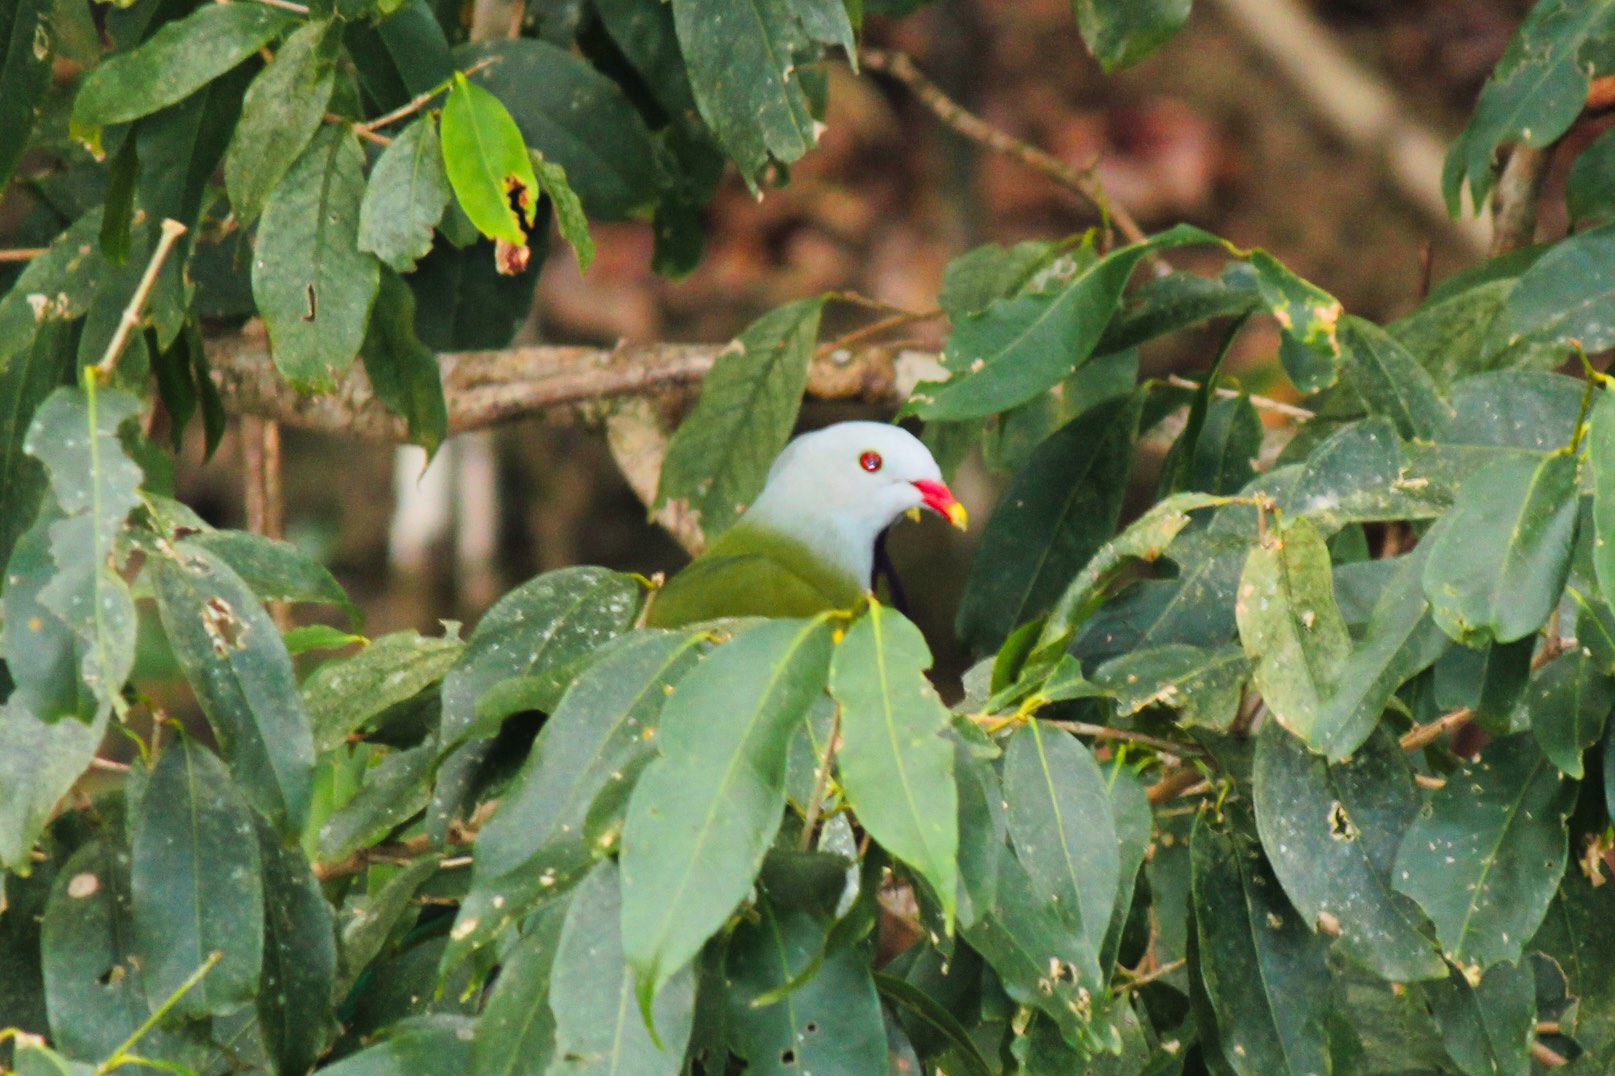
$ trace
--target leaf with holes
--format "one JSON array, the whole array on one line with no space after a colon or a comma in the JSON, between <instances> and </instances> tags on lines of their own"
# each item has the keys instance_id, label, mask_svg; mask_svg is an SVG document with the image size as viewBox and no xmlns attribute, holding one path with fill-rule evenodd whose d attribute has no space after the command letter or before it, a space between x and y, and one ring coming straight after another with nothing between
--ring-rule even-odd
<instances>
[{"instance_id":1,"label":"leaf with holes","mask_svg":"<svg viewBox=\"0 0 1615 1076\"><path fill-rule=\"evenodd\" d=\"M1234 720L1246 681L1251 673L1251 662L1239 647L1203 648L1185 644L1169 644L1130 652L1101 665L1094 673L1092 682L1117 701L1117 717L1129 717L1156 705L1178 711L1177 719L1184 724L1225 731Z\"/></svg>"},{"instance_id":2,"label":"leaf with holes","mask_svg":"<svg viewBox=\"0 0 1615 1076\"><path fill-rule=\"evenodd\" d=\"M484 235L524 249L528 244L538 197L538 184L522 134L502 102L492 92L458 74L442 110L441 139L444 167L456 198L469 219Z\"/></svg>"}]
</instances>

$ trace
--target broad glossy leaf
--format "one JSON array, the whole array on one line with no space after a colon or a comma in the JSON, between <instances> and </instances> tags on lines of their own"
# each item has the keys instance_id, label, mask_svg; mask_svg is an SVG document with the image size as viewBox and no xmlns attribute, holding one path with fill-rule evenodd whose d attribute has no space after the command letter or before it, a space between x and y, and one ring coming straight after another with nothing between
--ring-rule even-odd
<instances>
[{"instance_id":1,"label":"broad glossy leaf","mask_svg":"<svg viewBox=\"0 0 1615 1076\"><path fill-rule=\"evenodd\" d=\"M58 571L39 593L39 601L86 643L79 668L81 678L105 707L120 690L134 663L135 615L133 600L114 563L114 544L128 514L139 502L140 468L125 455L117 429L141 410L140 401L120 391L64 388L53 393L37 410L23 447L49 470L52 495L67 517L50 524L50 549Z\"/></svg>"},{"instance_id":2,"label":"broad glossy leaf","mask_svg":"<svg viewBox=\"0 0 1615 1076\"><path fill-rule=\"evenodd\" d=\"M727 1028L732 1050L747 1061L746 1071L781 1076L811 1072L879 1072L887 1070L887 1038L867 952L859 948L845 948L827 955L813 976L772 1004L759 1004L764 997L802 973L823 949L828 924L805 911L788 909L768 899L758 903L755 918L738 926L726 952Z\"/></svg>"},{"instance_id":3,"label":"broad glossy leaf","mask_svg":"<svg viewBox=\"0 0 1615 1076\"><path fill-rule=\"evenodd\" d=\"M301 833L310 803L314 748L309 718L298 692L293 666L277 628L245 583L217 556L203 548L182 547L174 557L156 557L151 566L158 609L174 653L216 735L221 753L245 796L286 837Z\"/></svg>"},{"instance_id":4,"label":"broad glossy leaf","mask_svg":"<svg viewBox=\"0 0 1615 1076\"><path fill-rule=\"evenodd\" d=\"M1463 188L1467 180L1473 207L1481 208L1494 183L1493 157L1499 145L1518 141L1534 147L1549 146L1558 139L1582 111L1595 67L1590 58L1598 56L1612 27L1612 13L1601 4L1556 0L1534 7L1510 43L1484 87L1469 123L1448 151L1441 183L1450 214L1459 215Z\"/></svg>"},{"instance_id":5,"label":"broad glossy leaf","mask_svg":"<svg viewBox=\"0 0 1615 1076\"><path fill-rule=\"evenodd\" d=\"M1128 717L1154 706L1162 706L1178 711L1178 720L1186 725L1226 730L1233 722L1252 663L1238 647L1204 648L1183 644L1169 644L1131 652L1107 662L1094 671L1093 682L1116 700L1118 717Z\"/></svg>"},{"instance_id":6,"label":"broad glossy leaf","mask_svg":"<svg viewBox=\"0 0 1615 1076\"><path fill-rule=\"evenodd\" d=\"M1428 540L1434 544L1424 572L1424 589L1437 622L1451 637L1470 644L1489 640L1511 642L1534 633L1558 604L1568 571L1578 512L1578 460L1570 453L1556 453L1539 461L1527 458L1504 459L1491 464L1465 483L1453 508Z\"/></svg>"},{"instance_id":7,"label":"broad glossy leaf","mask_svg":"<svg viewBox=\"0 0 1615 1076\"><path fill-rule=\"evenodd\" d=\"M332 1076L415 1076L426 1073L471 1073L476 1023L468 1017L444 1014L410 1019L394 1027L380 1041L319 1070Z\"/></svg>"},{"instance_id":8,"label":"broad glossy leaf","mask_svg":"<svg viewBox=\"0 0 1615 1076\"><path fill-rule=\"evenodd\" d=\"M272 190L282 181L322 124L335 86L335 44L340 34L340 24L333 20L308 22L287 37L271 62L256 76L246 92L239 121L224 160L224 182L236 214L244 224L256 220Z\"/></svg>"},{"instance_id":9,"label":"broad glossy leaf","mask_svg":"<svg viewBox=\"0 0 1615 1076\"><path fill-rule=\"evenodd\" d=\"M389 268L381 272L376 300L362 349L366 372L378 399L391 411L405 419L408 441L427 449L428 463L448 433L447 407L436 353L422 343L415 333L416 298L408 285Z\"/></svg>"},{"instance_id":10,"label":"broad glossy leaf","mask_svg":"<svg viewBox=\"0 0 1615 1076\"><path fill-rule=\"evenodd\" d=\"M654 1041L634 1002L634 976L624 957L621 929L621 892L618 868L609 859L599 865L581 885L569 904L549 980L549 1004L554 1017L557 1063L549 1070L558 1074L632 1073L636 1076L675 1076L681 1072L693 1014L695 986L694 969L688 966L659 992L654 1009L654 1024L660 1042Z\"/></svg>"},{"instance_id":11,"label":"broad glossy leaf","mask_svg":"<svg viewBox=\"0 0 1615 1076\"><path fill-rule=\"evenodd\" d=\"M326 663L305 681L301 693L313 724L316 748L322 753L331 750L383 711L411 698L446 675L466 646L455 638L424 637L410 630L382 636L354 655Z\"/></svg>"},{"instance_id":12,"label":"broad glossy leaf","mask_svg":"<svg viewBox=\"0 0 1615 1076\"><path fill-rule=\"evenodd\" d=\"M210 972L179 999L175 1010L190 1016L220 1015L256 998L262 966L265 912L260 853L252 815L223 764L207 748L182 735L158 758L135 807L131 828L131 885L135 947L151 996L168 997L217 952L223 954Z\"/></svg>"},{"instance_id":13,"label":"broad glossy leaf","mask_svg":"<svg viewBox=\"0 0 1615 1076\"><path fill-rule=\"evenodd\" d=\"M1615 137L1607 130L1576 155L1566 180L1566 200L1571 219L1577 221L1595 217L1610 218L1615 207Z\"/></svg>"},{"instance_id":14,"label":"broad glossy leaf","mask_svg":"<svg viewBox=\"0 0 1615 1076\"><path fill-rule=\"evenodd\" d=\"M657 148L640 115L620 85L586 60L550 42L525 38L506 41L472 43L455 50L455 59L463 68L490 57L498 61L470 76L472 81L490 91L506 105L527 146L541 154L544 160L563 167L568 183L591 218L624 220L647 208L657 193Z\"/></svg>"},{"instance_id":15,"label":"broad glossy leaf","mask_svg":"<svg viewBox=\"0 0 1615 1076\"><path fill-rule=\"evenodd\" d=\"M1059 246L1043 241L1025 241L1009 247L991 243L977 247L949 262L944 272L937 303L954 323L967 315L981 311L996 301L1015 294L1059 251Z\"/></svg>"},{"instance_id":16,"label":"broad glossy leaf","mask_svg":"<svg viewBox=\"0 0 1615 1076\"><path fill-rule=\"evenodd\" d=\"M1409 768L1394 737L1381 729L1366 741L1348 762L1330 764L1276 724L1268 723L1258 737L1253 779L1255 816L1264 849L1289 898L1313 928L1339 935L1341 948L1361 964L1393 983L1444 977L1446 970L1433 941L1422 933L1423 917L1407 898L1391 889L1391 870L1401 838L1419 810L1419 797Z\"/></svg>"},{"instance_id":17,"label":"broad glossy leaf","mask_svg":"<svg viewBox=\"0 0 1615 1076\"><path fill-rule=\"evenodd\" d=\"M1114 533L1125 497L1142 396L1102 402L1060 429L1041 444L992 513L975 554L958 614L957 632L978 654L996 650L1014 628L1047 612L1070 579Z\"/></svg>"},{"instance_id":18,"label":"broad glossy leaf","mask_svg":"<svg viewBox=\"0 0 1615 1076\"><path fill-rule=\"evenodd\" d=\"M354 135L342 125L326 125L317 133L267 199L253 255L252 294L267 327L277 368L294 385L304 390L332 391L359 352L378 287L379 262L357 247L359 209L365 187L363 154Z\"/></svg>"},{"instance_id":19,"label":"broad glossy leaf","mask_svg":"<svg viewBox=\"0 0 1615 1076\"><path fill-rule=\"evenodd\" d=\"M1579 779L1584 775L1583 753L1601 738L1609 714L1615 707L1615 679L1602 671L1592 657L1581 650L1575 650L1550 663L1534 676L1525 696L1525 707L1531 730L1546 757L1567 776Z\"/></svg>"},{"instance_id":20,"label":"broad glossy leaf","mask_svg":"<svg viewBox=\"0 0 1615 1076\"><path fill-rule=\"evenodd\" d=\"M640 1006L645 1012L660 989L689 962L747 894L778 827L784 805L785 758L790 735L825 685L832 645L831 627L823 621L777 620L746 630L713 652L683 680L664 709L658 736L659 757L644 770L631 798L622 840L623 947L637 974Z\"/></svg>"},{"instance_id":21,"label":"broad glossy leaf","mask_svg":"<svg viewBox=\"0 0 1615 1076\"><path fill-rule=\"evenodd\" d=\"M257 993L257 1016L270 1055L283 1072L305 1072L312 1068L334 1030L330 1002L335 986L337 955L334 913L300 848L283 845L278 836L259 820L255 826L262 865L264 914L263 977Z\"/></svg>"},{"instance_id":22,"label":"broad glossy leaf","mask_svg":"<svg viewBox=\"0 0 1615 1076\"><path fill-rule=\"evenodd\" d=\"M1090 52L1097 58L1106 72L1113 72L1130 66L1147 56L1176 33L1188 17L1193 0L1076 0L1074 6L1079 27Z\"/></svg>"},{"instance_id":23,"label":"broad glossy leaf","mask_svg":"<svg viewBox=\"0 0 1615 1076\"><path fill-rule=\"evenodd\" d=\"M1574 788L1537 747L1531 735L1521 733L1496 741L1483 750L1478 762L1462 764L1433 795L1429 812L1415 819L1405 836L1392 873L1395 888L1416 900L1434 924L1445 953L1458 965L1483 969L1501 961L1518 961L1525 943L1540 924L1564 870L1567 855L1565 822Z\"/></svg>"},{"instance_id":24,"label":"broad glossy leaf","mask_svg":"<svg viewBox=\"0 0 1615 1076\"><path fill-rule=\"evenodd\" d=\"M1119 306L1123 289L1139 261L1152 251L1194 243L1216 242L1215 237L1189 225L1180 225L1145 242L1124 247L1079 270L1061 287L1001 300L956 322L943 359L954 375L946 382L921 386L911 397L909 409L927 420L954 420L986 416L1022 404L1058 383L1086 361Z\"/></svg>"},{"instance_id":25,"label":"broad glossy leaf","mask_svg":"<svg viewBox=\"0 0 1615 1076\"><path fill-rule=\"evenodd\" d=\"M1010 738L1003 765L1003 784L1010 836L1020 862L1055 911L1085 935L1089 947L1097 954L1106 938L1120 878L1119 846L1108 783L1087 748L1069 734L1031 721Z\"/></svg>"},{"instance_id":26,"label":"broad glossy leaf","mask_svg":"<svg viewBox=\"0 0 1615 1076\"><path fill-rule=\"evenodd\" d=\"M1447 425L1453 411L1441 397L1433 379L1399 341L1381 328L1363 319L1349 316L1343 320L1344 368L1347 381L1371 415L1384 415L1394 422L1397 433L1404 439L1432 439Z\"/></svg>"},{"instance_id":27,"label":"broad glossy leaf","mask_svg":"<svg viewBox=\"0 0 1615 1076\"><path fill-rule=\"evenodd\" d=\"M1386 326L1387 331L1405 346L1443 389L1464 377L1500 367L1527 365L1555 366L1562 360L1560 349L1520 348L1489 355L1484 349L1491 326L1524 271L1548 248L1544 245L1515 251L1455 274L1440 283L1414 312Z\"/></svg>"},{"instance_id":28,"label":"broad glossy leaf","mask_svg":"<svg viewBox=\"0 0 1615 1076\"><path fill-rule=\"evenodd\" d=\"M16 0L0 13L0 190L8 185L30 139L42 102L49 87L56 36L51 4L44 0Z\"/></svg>"},{"instance_id":29,"label":"broad glossy leaf","mask_svg":"<svg viewBox=\"0 0 1615 1076\"><path fill-rule=\"evenodd\" d=\"M1330 985L1324 943L1288 902L1255 843L1236 829L1218 830L1204 812L1196 820L1192 841L1194 922L1197 933L1197 969L1216 1022L1215 1041L1223 1062L1236 1073L1264 1076L1276 1073L1328 1073L1331 1069L1326 1022L1330 1009Z\"/></svg>"},{"instance_id":30,"label":"broad glossy leaf","mask_svg":"<svg viewBox=\"0 0 1615 1076\"><path fill-rule=\"evenodd\" d=\"M1389 418L1374 417L1343 426L1310 451L1304 463L1271 472L1266 481L1286 514L1307 516L1325 535L1332 535L1351 523L1430 519L1439 516L1450 506L1454 491L1419 471L1410 459L1410 446L1403 444ZM1279 484L1292 475L1288 488Z\"/></svg>"},{"instance_id":31,"label":"broad glossy leaf","mask_svg":"<svg viewBox=\"0 0 1615 1076\"><path fill-rule=\"evenodd\" d=\"M184 18L168 22L137 48L110 57L86 77L74 101L73 122L84 127L98 127L132 120L176 103L235 67L294 23L293 17L277 9L256 5L205 5Z\"/></svg>"},{"instance_id":32,"label":"broad glossy leaf","mask_svg":"<svg viewBox=\"0 0 1615 1076\"><path fill-rule=\"evenodd\" d=\"M222 560L264 601L307 602L337 605L347 612L351 624L359 623L362 615L328 569L291 543L239 530L210 530L184 536L185 545L205 548Z\"/></svg>"},{"instance_id":33,"label":"broad glossy leaf","mask_svg":"<svg viewBox=\"0 0 1615 1076\"><path fill-rule=\"evenodd\" d=\"M565 875L593 857L585 831L592 804L612 791L622 807L632 780L655 754L655 735L663 706L679 690L677 683L697 661L702 636L647 630L623 637L578 679L543 726L522 768L479 833L470 890L465 897L447 959L489 942L567 880Z\"/></svg>"},{"instance_id":34,"label":"broad glossy leaf","mask_svg":"<svg viewBox=\"0 0 1615 1076\"><path fill-rule=\"evenodd\" d=\"M1253 548L1246 561L1235 610L1241 641L1254 662L1253 679L1270 711L1283 726L1318 750L1333 731L1320 725L1326 702L1352 646L1348 632L1334 599L1328 550L1319 532L1304 516L1267 532L1266 538Z\"/></svg>"},{"instance_id":35,"label":"broad glossy leaf","mask_svg":"<svg viewBox=\"0 0 1615 1076\"><path fill-rule=\"evenodd\" d=\"M338 861L359 850L374 844L424 809L430 800L432 766L436 759L435 745L427 743L413 748L388 753L364 774L364 783L353 797L323 823L318 834L318 853L322 862Z\"/></svg>"},{"instance_id":36,"label":"broad glossy leaf","mask_svg":"<svg viewBox=\"0 0 1615 1076\"><path fill-rule=\"evenodd\" d=\"M1615 343L1615 322L1606 314L1615 292L1615 285L1603 270L1615 252L1615 222L1574 234L1556 243L1523 274L1491 327L1487 348L1493 350L1529 343L1566 345L1574 339L1589 351L1600 351Z\"/></svg>"},{"instance_id":37,"label":"broad glossy leaf","mask_svg":"<svg viewBox=\"0 0 1615 1076\"><path fill-rule=\"evenodd\" d=\"M8 701L50 725L67 716L79 719L72 723L89 722L110 710L81 679L82 663L93 660L87 641L73 631L56 613L39 601L42 590L56 577L56 566L50 555L49 529L59 517L48 507L34 527L20 536L6 569L5 587L0 595L0 642L14 688Z\"/></svg>"},{"instance_id":38,"label":"broad glossy leaf","mask_svg":"<svg viewBox=\"0 0 1615 1076\"><path fill-rule=\"evenodd\" d=\"M900 614L872 601L862 618L854 623L836 649L830 670L830 692L842 708L841 747L836 760L843 793L861 824L887 852L909 865L931 884L950 926L955 912L958 842L952 747L946 736L950 716L923 673L931 664L931 655L918 628Z\"/></svg>"},{"instance_id":39,"label":"broad glossy leaf","mask_svg":"<svg viewBox=\"0 0 1615 1076\"><path fill-rule=\"evenodd\" d=\"M445 170L436 123L428 116L418 119L405 128L382 153L372 169L360 209L357 243L360 250L369 251L398 273L409 273L432 246L434 233L453 193Z\"/></svg>"},{"instance_id":40,"label":"broad glossy leaf","mask_svg":"<svg viewBox=\"0 0 1615 1076\"><path fill-rule=\"evenodd\" d=\"M477 229L489 237L525 247L534 224L534 211L538 198L537 182L522 134L502 102L490 91L460 76L445 102L442 115L441 140L445 170L458 202Z\"/></svg>"},{"instance_id":41,"label":"broad glossy leaf","mask_svg":"<svg viewBox=\"0 0 1615 1076\"><path fill-rule=\"evenodd\" d=\"M664 462L657 497L657 506L678 503L694 512L708 542L729 527L762 488L772 462L789 439L799 408L824 303L822 298L798 301L773 311L749 326L715 363L703 382L700 401L674 434Z\"/></svg>"},{"instance_id":42,"label":"broad glossy leaf","mask_svg":"<svg viewBox=\"0 0 1615 1076\"><path fill-rule=\"evenodd\" d=\"M1421 984L1420 990L1440 1030L1449 1055L1465 1076L1488 1076L1493 1073L1521 1073L1531 1071L1529 1048L1535 1037L1536 1012L1533 977L1529 965L1523 964L1497 964L1489 968L1479 982L1472 985L1464 973L1454 966L1441 982Z\"/></svg>"},{"instance_id":43,"label":"broad glossy leaf","mask_svg":"<svg viewBox=\"0 0 1615 1076\"><path fill-rule=\"evenodd\" d=\"M0 706L0 866L23 875L33 869L31 849L55 813L56 806L90 765L107 727L107 710L88 725L75 720L44 721L29 711L15 695Z\"/></svg>"},{"instance_id":44,"label":"broad glossy leaf","mask_svg":"<svg viewBox=\"0 0 1615 1076\"><path fill-rule=\"evenodd\" d=\"M1588 429L1587 442L1592 484L1592 517L1595 539L1592 545L1592 558L1600 591L1606 605L1615 601L1615 395L1607 388L1600 391L1593 407Z\"/></svg>"},{"instance_id":45,"label":"broad glossy leaf","mask_svg":"<svg viewBox=\"0 0 1615 1076\"><path fill-rule=\"evenodd\" d=\"M550 995L562 928L569 908L570 896L563 903L547 906L535 915L521 939L505 956L503 964L478 1024L469 1071L472 1076L519 1076L525 1072L545 1072L554 1058L556 1025Z\"/></svg>"},{"instance_id":46,"label":"broad glossy leaf","mask_svg":"<svg viewBox=\"0 0 1615 1076\"><path fill-rule=\"evenodd\" d=\"M1615 889L1593 883L1579 867L1571 867L1563 876L1543 922L1528 948L1550 955L1566 975L1571 993L1578 999L1574 1030L1577 1040L1595 1056L1606 1056L1615 1039L1615 976L1608 975L1608 969L1615 965L1615 932L1608 929L1615 912Z\"/></svg>"}]
</instances>

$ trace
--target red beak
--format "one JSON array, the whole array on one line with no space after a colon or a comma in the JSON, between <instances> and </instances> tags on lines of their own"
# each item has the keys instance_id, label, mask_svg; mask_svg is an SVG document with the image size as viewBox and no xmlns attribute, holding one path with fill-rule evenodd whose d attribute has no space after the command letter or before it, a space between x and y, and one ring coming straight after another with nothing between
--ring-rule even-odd
<instances>
[{"instance_id":1,"label":"red beak","mask_svg":"<svg viewBox=\"0 0 1615 1076\"><path fill-rule=\"evenodd\" d=\"M966 509L957 499L944 482L921 479L912 483L922 496L924 504L944 517L956 527L962 530L967 528L968 517Z\"/></svg>"}]
</instances>

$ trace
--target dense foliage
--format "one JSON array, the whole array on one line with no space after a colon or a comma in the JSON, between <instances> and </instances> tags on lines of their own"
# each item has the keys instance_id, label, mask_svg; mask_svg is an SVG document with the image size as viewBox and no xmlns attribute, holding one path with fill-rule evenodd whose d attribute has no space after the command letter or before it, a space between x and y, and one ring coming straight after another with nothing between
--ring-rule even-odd
<instances>
[{"instance_id":1,"label":"dense foliage","mask_svg":"<svg viewBox=\"0 0 1615 1076\"><path fill-rule=\"evenodd\" d=\"M1393 325L1366 322L1274 259L1184 225L1120 248L1103 234L974 250L952 263L940 299L952 325L941 382L919 386L906 406L949 469L975 448L1014 478L983 534L957 624L979 661L951 710L928 684L929 649L912 623L876 601L840 614L675 631L641 629L645 580L587 566L543 574L504 596L465 637L280 627L266 602L351 605L326 570L286 543L210 527L172 497L172 461L137 421L159 396L178 428L198 413L215 442L225 423L200 328L261 316L283 376L312 393L332 386L360 355L378 394L429 447L442 441L446 409L432 351L504 345L529 303L550 216L587 262L588 220L653 215L658 268L678 272L700 258L700 212L727 160L754 184L774 183L815 141L826 46L853 49L863 11L902 14L903 0L607 0L536 5L524 38L467 44L459 4L396 0L261 4L138 0L104 11L70 0L0 0L0 181L28 159L39 255L0 294L0 1019L6 1056L24 1073L91 1073L142 1063L196 1072L460 1073L994 1072L1525 1072L1535 1063L1603 1073L1615 1062L1615 886L1606 886L1615 741L1615 402L1608 377L1570 357L1615 346L1615 134L1591 144L1570 173L1571 236L1461 272ZM809 298L766 315L719 364L669 453L661 489L716 534L755 491L794 423L825 300ZM1615 6L1540 0L1503 58L1449 159L1447 198L1485 201L1506 144L1552 145L1578 119L1592 77L1615 72ZM1277 322L1283 367L1310 409L1278 456L1253 399L1220 378L1221 353L1192 389L1139 377L1140 345L1214 320L1230 342L1253 317ZM1083 37L1108 68L1132 63L1178 29L1189 1L1076 3ZM160 719L143 678L165 650L184 674L217 748ZM1173 434L1155 506L1125 521L1124 498L1142 437ZM1145 273L1188 244L1222 252L1220 274ZM127 773L91 765L109 732L135 742ZM189 229L140 293L169 218ZM58 55L87 73L55 84ZM913 939L893 926L911 897Z\"/></svg>"}]
</instances>

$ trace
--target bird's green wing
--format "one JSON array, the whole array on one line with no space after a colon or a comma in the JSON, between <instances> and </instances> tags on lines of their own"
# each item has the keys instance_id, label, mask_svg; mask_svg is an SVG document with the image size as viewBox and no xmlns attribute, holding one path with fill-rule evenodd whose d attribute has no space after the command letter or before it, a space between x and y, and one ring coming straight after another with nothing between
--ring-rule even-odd
<instances>
[{"instance_id":1,"label":"bird's green wing","mask_svg":"<svg viewBox=\"0 0 1615 1076\"><path fill-rule=\"evenodd\" d=\"M648 617L651 626L671 627L724 617L804 617L828 610L852 608L864 591L855 582L818 565L803 546L772 534L760 534L737 527L724 535L712 548L677 574L657 592Z\"/></svg>"}]
</instances>

